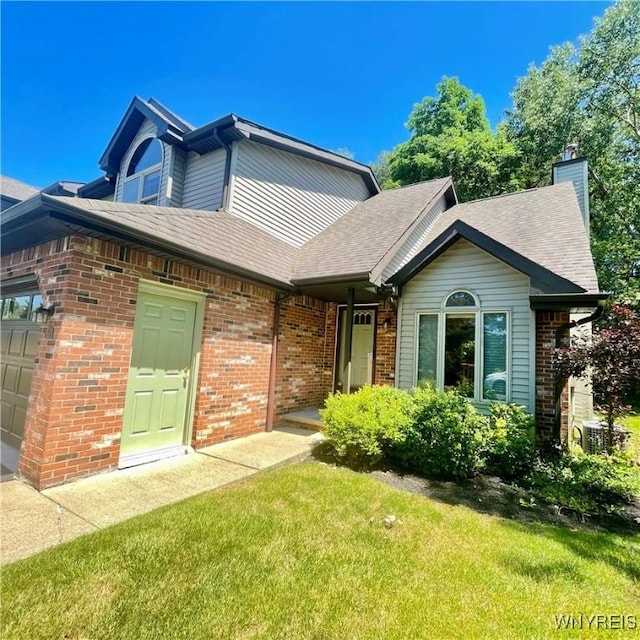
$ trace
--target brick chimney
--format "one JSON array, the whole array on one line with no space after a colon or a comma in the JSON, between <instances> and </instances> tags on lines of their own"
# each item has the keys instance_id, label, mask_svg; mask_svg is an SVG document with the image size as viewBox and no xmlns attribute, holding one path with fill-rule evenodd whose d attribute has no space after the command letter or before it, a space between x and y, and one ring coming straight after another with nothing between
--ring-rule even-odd
<instances>
[{"instance_id":1,"label":"brick chimney","mask_svg":"<svg viewBox=\"0 0 640 640\"><path fill-rule=\"evenodd\" d=\"M588 235L590 231L589 197L588 188L588 163L586 157L578 157L578 145L574 143L567 145L562 155L562 160L553 164L552 171L552 181L554 185L563 182L573 182L585 227Z\"/></svg>"}]
</instances>

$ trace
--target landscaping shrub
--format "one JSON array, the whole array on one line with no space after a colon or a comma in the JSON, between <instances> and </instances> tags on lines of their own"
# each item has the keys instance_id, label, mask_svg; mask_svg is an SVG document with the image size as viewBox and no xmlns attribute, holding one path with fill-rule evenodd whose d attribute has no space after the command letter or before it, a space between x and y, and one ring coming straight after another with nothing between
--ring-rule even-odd
<instances>
[{"instance_id":1,"label":"landscaping shrub","mask_svg":"<svg viewBox=\"0 0 640 640\"><path fill-rule=\"evenodd\" d=\"M370 466L380 462L389 447L402 442L411 423L413 403L411 396L408 392L389 387L368 385L351 394L336 393L329 396L321 413L324 424L324 435L339 457L349 464Z\"/></svg>"},{"instance_id":2,"label":"landscaping shrub","mask_svg":"<svg viewBox=\"0 0 640 640\"><path fill-rule=\"evenodd\" d=\"M490 406L488 442L485 473L499 476L505 479L512 479L519 478L531 470L535 459L534 430L534 418L525 411L524 407L511 404L495 403Z\"/></svg>"},{"instance_id":3,"label":"landscaping shrub","mask_svg":"<svg viewBox=\"0 0 640 640\"><path fill-rule=\"evenodd\" d=\"M429 476L458 479L472 477L483 469L487 444L488 420L477 412L471 403L465 398L452 391L440 391L429 386L414 389L413 394L414 409L413 422L404 439L395 443L392 452L396 460L403 466L412 471Z\"/></svg>"},{"instance_id":4,"label":"landscaping shrub","mask_svg":"<svg viewBox=\"0 0 640 640\"><path fill-rule=\"evenodd\" d=\"M541 457L537 459L531 472L525 479L525 484L535 497L560 507L565 507L584 515L604 515L622 512L627 505L640 496L640 470L629 457L617 452L615 455L601 454L586 454L579 450L561 455Z\"/></svg>"}]
</instances>

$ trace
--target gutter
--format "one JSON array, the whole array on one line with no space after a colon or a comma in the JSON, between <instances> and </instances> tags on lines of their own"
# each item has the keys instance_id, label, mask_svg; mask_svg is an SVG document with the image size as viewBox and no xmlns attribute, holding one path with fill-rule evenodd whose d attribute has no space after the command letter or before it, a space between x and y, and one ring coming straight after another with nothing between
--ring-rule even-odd
<instances>
[{"instance_id":1,"label":"gutter","mask_svg":"<svg viewBox=\"0 0 640 640\"><path fill-rule=\"evenodd\" d=\"M561 380L556 374L554 389L554 406L555 410L553 439L559 444L561 441L561 425L562 421L561 406L561 399L566 380ZM561 348L562 334L569 329L591 322L598 320L604 313L604 306L599 305L592 314L576 321L571 321L562 325L556 330L555 339L555 349Z\"/></svg>"}]
</instances>

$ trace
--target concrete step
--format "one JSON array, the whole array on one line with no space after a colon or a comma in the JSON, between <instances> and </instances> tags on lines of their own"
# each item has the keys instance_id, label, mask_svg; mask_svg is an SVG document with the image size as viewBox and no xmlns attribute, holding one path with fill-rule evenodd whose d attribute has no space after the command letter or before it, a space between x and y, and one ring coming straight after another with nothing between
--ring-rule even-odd
<instances>
[{"instance_id":1,"label":"concrete step","mask_svg":"<svg viewBox=\"0 0 640 640\"><path fill-rule=\"evenodd\" d=\"M320 416L320 408L311 408L294 412L282 416L283 421L288 424L298 426L315 431L321 431L323 426Z\"/></svg>"}]
</instances>

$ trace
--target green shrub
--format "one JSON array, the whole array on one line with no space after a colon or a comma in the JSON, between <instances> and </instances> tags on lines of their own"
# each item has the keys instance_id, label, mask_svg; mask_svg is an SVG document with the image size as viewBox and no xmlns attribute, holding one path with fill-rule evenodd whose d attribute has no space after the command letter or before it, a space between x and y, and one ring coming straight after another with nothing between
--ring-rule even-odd
<instances>
[{"instance_id":1,"label":"green shrub","mask_svg":"<svg viewBox=\"0 0 640 640\"><path fill-rule=\"evenodd\" d=\"M523 407L511 404L495 403L490 406L488 444L485 473L499 476L505 479L519 478L532 469L535 457L534 434L534 421L532 416L525 411Z\"/></svg>"},{"instance_id":2,"label":"green shrub","mask_svg":"<svg viewBox=\"0 0 640 640\"><path fill-rule=\"evenodd\" d=\"M631 501L640 496L640 469L627 457L620 454L611 455L603 454L586 454L578 450L572 453L538 458L531 473L525 478L525 483L531 490L534 496L552 504L568 508L583 515L604 515L622 512Z\"/></svg>"},{"instance_id":3,"label":"green shrub","mask_svg":"<svg viewBox=\"0 0 640 640\"><path fill-rule=\"evenodd\" d=\"M391 445L402 442L411 423L413 403L411 396L408 392L386 386L366 386L351 394L336 393L329 396L321 413L324 424L324 435L339 457L351 464L370 466L380 462Z\"/></svg>"},{"instance_id":4,"label":"green shrub","mask_svg":"<svg viewBox=\"0 0 640 640\"><path fill-rule=\"evenodd\" d=\"M481 471L484 465L485 451L487 444L488 420L479 414L468 400L452 391L440 391L427 386L413 389L414 411L413 422L404 439L396 443L392 452L396 460L407 469L425 475L443 478L467 478L475 475Z\"/></svg>"}]
</instances>

